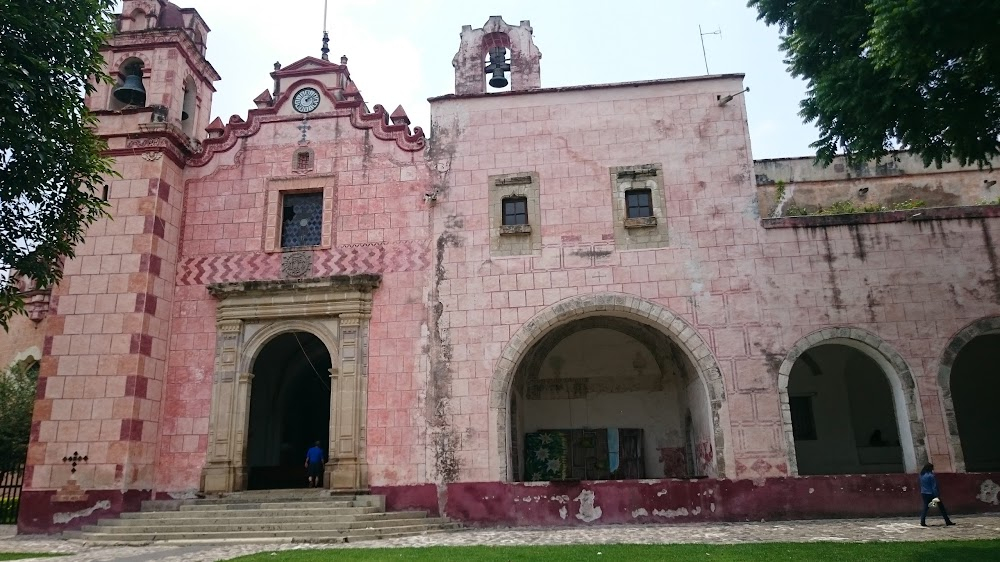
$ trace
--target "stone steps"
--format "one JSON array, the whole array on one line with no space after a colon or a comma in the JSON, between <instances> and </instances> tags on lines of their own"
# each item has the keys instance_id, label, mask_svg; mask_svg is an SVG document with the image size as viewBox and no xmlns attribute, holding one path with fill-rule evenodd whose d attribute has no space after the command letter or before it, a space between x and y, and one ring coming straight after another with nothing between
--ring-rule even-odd
<instances>
[{"instance_id":1,"label":"stone steps","mask_svg":"<svg viewBox=\"0 0 1000 562\"><path fill-rule=\"evenodd\" d=\"M125 545L134 546L152 544L216 544L241 543L342 543L403 537L443 532L460 528L456 523L445 525L418 525L372 529L341 531L322 531L304 532L295 530L291 531L264 531L205 533L151 533L117 534L71 532L64 533L67 539L79 541L89 545L98 546Z\"/></svg>"},{"instance_id":2,"label":"stone steps","mask_svg":"<svg viewBox=\"0 0 1000 562\"><path fill-rule=\"evenodd\" d=\"M230 516L226 513L219 517L227 523L240 524L259 522L263 518L270 522L293 523L309 523L319 520L332 523L339 523L359 521L410 519L426 517L426 512L418 511L388 512L374 511L376 508L365 508L373 511L363 513L345 514L323 514L321 519L315 515L301 514L288 514L284 511L257 513L235 516ZM113 519L103 520L101 524L107 526L138 526L155 524L160 525L174 525L197 524L211 519L197 516L193 517L187 513L167 512L161 512L157 514L140 512L123 514L120 519ZM164 517L156 517L156 515L167 515Z\"/></svg>"},{"instance_id":3,"label":"stone steps","mask_svg":"<svg viewBox=\"0 0 1000 562\"><path fill-rule=\"evenodd\" d=\"M192 517L219 518L227 518L241 516L245 513L252 513L256 516L265 517L277 517L289 515L307 515L315 517L351 515L360 515L376 513L382 513L382 509L375 507L351 508L329 508L315 507L309 508L259 509L255 510L249 509L238 509L234 510L222 509L214 510L158 512L141 512L130 514L122 514L124 519L155 519L161 516L165 519L180 519Z\"/></svg>"},{"instance_id":4,"label":"stone steps","mask_svg":"<svg viewBox=\"0 0 1000 562\"><path fill-rule=\"evenodd\" d=\"M360 494L356 495L335 494L316 490L273 490L235 493L220 497L174 500L143 501L141 512L122 514L121 518L101 520L98 524L85 526L79 531L63 533L66 538L91 544L112 545L132 545L156 543L183 544L211 544L235 542L305 542L322 543L347 542L406 536L451 530L459 527L444 518L429 517L425 511L407 511L388 513L384 512L384 497Z\"/></svg>"},{"instance_id":5,"label":"stone steps","mask_svg":"<svg viewBox=\"0 0 1000 562\"><path fill-rule=\"evenodd\" d=\"M170 533L200 533L279 532L290 530L315 531L330 531L345 532L353 530L366 530L390 527L404 527L426 525L447 524L448 520L424 517L420 518L332 522L274 522L264 519L253 522L234 523L227 521L178 524L172 524L168 527L159 524L115 526L97 525L84 526L82 532L95 533L106 535L147 534L156 535L167 529Z\"/></svg>"}]
</instances>

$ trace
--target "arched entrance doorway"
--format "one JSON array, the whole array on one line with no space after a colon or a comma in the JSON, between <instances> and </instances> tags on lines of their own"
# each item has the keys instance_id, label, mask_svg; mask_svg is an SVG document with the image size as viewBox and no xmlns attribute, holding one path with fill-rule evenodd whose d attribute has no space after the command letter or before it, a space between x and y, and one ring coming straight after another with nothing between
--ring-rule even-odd
<instances>
[{"instance_id":1,"label":"arched entrance doorway","mask_svg":"<svg viewBox=\"0 0 1000 562\"><path fill-rule=\"evenodd\" d=\"M282 438L291 435L300 440L299 451L285 454L296 460L294 471L303 479L304 444L320 439L330 460L325 467L324 484L335 490L362 490L367 488L366 437L367 379L365 372L368 324L371 316L372 294L381 281L378 275L354 275L309 279L235 282L209 285L209 293L218 300L215 366L213 374L207 457L201 476L201 490L207 494L248 489L251 457L255 467L282 466ZM323 433L318 415L320 400L327 400L328 434ZM254 413L254 446L249 443L252 401L256 410L264 403L262 413ZM297 449L290 436L284 450ZM269 419L285 412L284 419ZM288 405L315 404L303 408ZM285 419L292 420L286 432Z\"/></svg>"},{"instance_id":2,"label":"arched entrance doorway","mask_svg":"<svg viewBox=\"0 0 1000 562\"><path fill-rule=\"evenodd\" d=\"M779 396L789 415L784 422L793 474L804 475L888 473L912 472L926 460L922 427L914 395L915 386L905 362L884 342L873 334L857 329L831 328L803 338L794 346L779 370Z\"/></svg>"},{"instance_id":3,"label":"arched entrance doorway","mask_svg":"<svg viewBox=\"0 0 1000 562\"><path fill-rule=\"evenodd\" d=\"M319 338L307 332L295 331L278 335L264 345L253 364L247 445L248 489L296 488L305 486L306 480L303 465L305 451L318 440L325 451L329 442L330 414L330 371L332 364L330 353Z\"/></svg>"},{"instance_id":4,"label":"arched entrance doorway","mask_svg":"<svg viewBox=\"0 0 1000 562\"><path fill-rule=\"evenodd\" d=\"M665 476L725 477L724 433L717 425L726 395L721 373L706 342L682 318L658 304L628 295L604 293L568 298L538 313L514 334L498 360L490 392L490 417L496 428L497 474L506 481L608 478L661 478Z\"/></svg>"},{"instance_id":5,"label":"arched entrance doorway","mask_svg":"<svg viewBox=\"0 0 1000 562\"><path fill-rule=\"evenodd\" d=\"M950 375L950 389L955 418L966 470L972 472L1000 471L1000 434L997 430L997 400L1000 395L1000 377L997 372L1000 364L1000 334L994 333L977 336L962 347L952 365Z\"/></svg>"},{"instance_id":6,"label":"arched entrance doorway","mask_svg":"<svg viewBox=\"0 0 1000 562\"><path fill-rule=\"evenodd\" d=\"M511 390L512 480L531 481L681 478L704 476L711 468L693 454L700 444L711 442L712 430L709 405L703 385L690 361L664 333L634 320L605 316L594 316L574 321L552 330L535 343L518 367Z\"/></svg>"}]
</instances>

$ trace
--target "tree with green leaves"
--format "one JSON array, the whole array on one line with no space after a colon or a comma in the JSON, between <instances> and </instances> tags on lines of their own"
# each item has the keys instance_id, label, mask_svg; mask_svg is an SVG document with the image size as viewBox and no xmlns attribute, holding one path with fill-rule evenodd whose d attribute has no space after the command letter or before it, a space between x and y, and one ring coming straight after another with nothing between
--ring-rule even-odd
<instances>
[{"instance_id":1,"label":"tree with green leaves","mask_svg":"<svg viewBox=\"0 0 1000 562\"><path fill-rule=\"evenodd\" d=\"M0 371L0 472L7 467L3 463L12 462L24 462L29 440L39 371L37 362L27 364L23 362L12 367L6 372Z\"/></svg>"},{"instance_id":2,"label":"tree with green leaves","mask_svg":"<svg viewBox=\"0 0 1000 562\"><path fill-rule=\"evenodd\" d=\"M926 166L955 160L962 165L989 166L991 159L1000 155L1000 3L995 0L750 0L748 6L757 10L760 19L781 29L782 46L791 75L807 80L807 97L801 104L801 117L819 126L820 138L810 146L817 149L817 159L827 165L841 151L853 162L881 159L894 149L905 150L921 157Z\"/></svg>"},{"instance_id":3,"label":"tree with green leaves","mask_svg":"<svg viewBox=\"0 0 1000 562\"><path fill-rule=\"evenodd\" d=\"M9 270L14 270L32 279L43 289L60 281L62 259L72 256L87 227L106 213L101 195L106 177L112 174L111 161L101 156L107 145L94 134L95 119L84 106L84 95L93 91L93 81L108 81L99 50L112 31L114 0L0 0L0 242L0 327L7 329L9 318L25 309Z\"/></svg>"}]
</instances>

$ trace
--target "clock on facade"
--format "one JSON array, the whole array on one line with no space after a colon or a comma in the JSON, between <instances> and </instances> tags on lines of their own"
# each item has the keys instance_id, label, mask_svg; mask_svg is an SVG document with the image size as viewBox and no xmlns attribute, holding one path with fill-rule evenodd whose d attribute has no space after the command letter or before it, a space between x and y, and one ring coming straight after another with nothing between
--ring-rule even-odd
<instances>
[{"instance_id":1,"label":"clock on facade","mask_svg":"<svg viewBox=\"0 0 1000 562\"><path fill-rule=\"evenodd\" d=\"M320 102L320 96L318 91L313 88L303 88L296 93L293 98L293 108L300 113L309 113L315 110L318 106Z\"/></svg>"}]
</instances>

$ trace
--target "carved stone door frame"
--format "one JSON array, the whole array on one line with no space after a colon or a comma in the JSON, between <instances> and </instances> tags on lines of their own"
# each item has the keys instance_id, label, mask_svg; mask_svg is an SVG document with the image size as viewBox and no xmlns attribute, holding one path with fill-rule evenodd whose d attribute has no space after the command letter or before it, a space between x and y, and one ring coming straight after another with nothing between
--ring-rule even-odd
<instances>
[{"instance_id":1,"label":"carved stone door frame","mask_svg":"<svg viewBox=\"0 0 1000 562\"><path fill-rule=\"evenodd\" d=\"M381 283L379 275L354 275L301 280L255 281L214 284L208 287L210 294L217 299L217 340L206 464L201 475L201 491L211 493L244 490L247 486L247 436L254 362L261 349L275 336L294 331L307 331L318 337L331 353L330 439L324 483L326 487L339 490L363 490L368 488L368 471L365 455L367 392L367 340L373 292Z\"/></svg>"}]
</instances>

